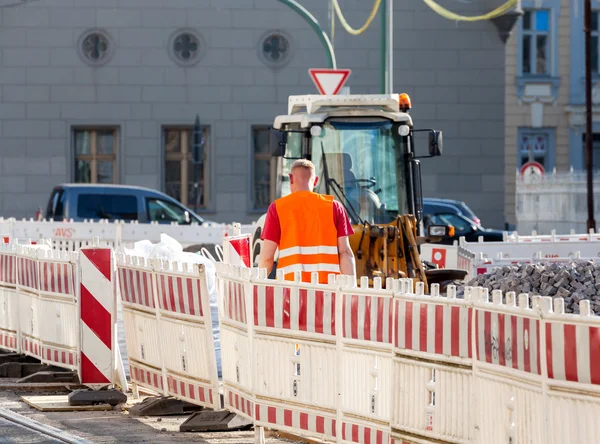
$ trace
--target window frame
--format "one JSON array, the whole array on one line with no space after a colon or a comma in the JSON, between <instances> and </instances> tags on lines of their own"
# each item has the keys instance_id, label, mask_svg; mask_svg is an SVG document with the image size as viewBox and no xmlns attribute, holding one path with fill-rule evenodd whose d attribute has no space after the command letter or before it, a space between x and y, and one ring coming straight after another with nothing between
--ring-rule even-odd
<instances>
[{"instance_id":1,"label":"window frame","mask_svg":"<svg viewBox=\"0 0 600 444\"><path fill-rule=\"evenodd\" d=\"M250 130L250 176L249 178L251 194L250 202L251 202L250 212L263 212L267 211L268 207L275 199L273 181L277 173L277 164L271 153L265 154L258 154L256 151L256 143L255 143L257 131L267 131L268 133L269 146L277 140L276 132L270 131L271 125L261 124L252 124ZM257 155L262 156L264 160L269 160L270 165L269 170L269 185L268 183L269 203L265 206L258 206L256 200L256 185L255 176Z\"/></svg>"},{"instance_id":2,"label":"window frame","mask_svg":"<svg viewBox=\"0 0 600 444\"><path fill-rule=\"evenodd\" d=\"M524 16L520 19L521 24L520 26L519 41L520 51L519 55L520 75L530 77L537 77L551 76L553 73L553 63L555 56L553 48L553 35L554 33L553 24L554 26L552 8L524 8L524 12L530 14L530 29L525 29L523 25L524 20ZM541 73L537 72L537 36L546 36L546 72ZM538 13L544 11L548 12L548 31L541 31L535 29L536 17ZM529 72L524 72L523 60L524 52L524 38L530 36L530 48Z\"/></svg>"},{"instance_id":3,"label":"window frame","mask_svg":"<svg viewBox=\"0 0 600 444\"><path fill-rule=\"evenodd\" d=\"M517 160L516 165L519 172L522 166L521 161L520 143L523 135L528 134L544 134L548 139L548 146L545 155L544 154L545 165L543 165L545 171L548 172L553 170L555 166L556 145L555 128L541 127L543 128L529 127L519 127L517 132L516 151Z\"/></svg>"},{"instance_id":4,"label":"window frame","mask_svg":"<svg viewBox=\"0 0 600 444\"><path fill-rule=\"evenodd\" d=\"M112 161L113 165L113 180L110 184L119 184L119 165L120 143L120 127L112 125L80 126L74 124L71 128L71 152L73 160L71 164L72 178L74 183L80 183L101 184L98 180L98 161ZM112 154L97 154L97 131L112 131L114 144ZM76 135L80 132L90 132L90 154L77 154L77 139ZM76 164L78 160L90 162L90 182L77 182L77 173Z\"/></svg>"},{"instance_id":5,"label":"window frame","mask_svg":"<svg viewBox=\"0 0 600 444\"><path fill-rule=\"evenodd\" d=\"M209 211L211 202L212 180L210 173L211 169L209 163L211 159L210 151L211 147L210 139L211 133L211 129L210 125L201 125L203 133L203 172L204 204L194 208L193 202L189 203L188 188L183 186L184 178L190 185L193 178L189 178L189 169L183 167L184 162L191 164L193 133L194 125L170 124L165 124L160 126L161 136L161 170L163 171L161 185L163 191L181 205L198 213ZM180 182L181 186L180 193L181 200L171 195L167 192L167 161L180 161ZM177 153L166 153L167 135L167 131L179 131L180 135L180 148L182 150ZM186 156L190 158L185 159Z\"/></svg>"},{"instance_id":6,"label":"window frame","mask_svg":"<svg viewBox=\"0 0 600 444\"><path fill-rule=\"evenodd\" d=\"M523 16L518 19L516 29L517 45L517 52L516 56L517 70L515 81L517 88L517 96L519 100L524 99L526 86L530 84L545 84L550 86L552 100L557 100L561 79L558 75L559 71L558 49L559 45L558 36L558 29L561 7L561 0L545 0L542 8L538 6L536 1L532 0L522 0L522 7L523 11L528 11L549 10L549 29L548 39L549 43L548 64L548 73L544 74L526 73L523 72Z\"/></svg>"}]
</instances>

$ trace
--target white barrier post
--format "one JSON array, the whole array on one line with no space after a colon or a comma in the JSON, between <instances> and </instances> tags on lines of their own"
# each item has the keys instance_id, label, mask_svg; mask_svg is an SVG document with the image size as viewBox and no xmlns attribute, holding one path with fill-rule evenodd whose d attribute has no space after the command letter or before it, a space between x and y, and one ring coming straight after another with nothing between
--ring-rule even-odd
<instances>
[{"instance_id":1,"label":"white barrier post","mask_svg":"<svg viewBox=\"0 0 600 444\"><path fill-rule=\"evenodd\" d=\"M16 288L17 279L16 272L16 247L14 244L0 243L0 348L15 352L20 352L19 306L19 300Z\"/></svg>"},{"instance_id":2,"label":"white barrier post","mask_svg":"<svg viewBox=\"0 0 600 444\"><path fill-rule=\"evenodd\" d=\"M440 297L438 284L431 285L431 295L425 295L423 283L417 283L415 290L411 279L400 279L394 301L394 378L390 388L394 395L394 407L391 421L392 437L395 443L412 442L412 438L417 438L419 442L472 442L471 418L473 414L472 395L473 376L471 343L473 310L470 300L471 288L466 288L465 300L456 299L456 287L448 285L448 297Z\"/></svg>"},{"instance_id":3,"label":"white barrier post","mask_svg":"<svg viewBox=\"0 0 600 444\"><path fill-rule=\"evenodd\" d=\"M373 281L373 288L368 288L368 277L361 277L360 287L356 289L355 280L342 276L340 280L341 286L341 322L338 342L341 346L339 352L338 376L341 384L341 397L339 409L339 419L341 423L341 438L343 442L361 443L365 442L378 443L388 443L390 439L390 421L392 417L394 390L390 390L393 385L393 339L394 324L393 319L394 300L392 288L394 284L392 278L386 281L386 290L382 290L382 279L376 276Z\"/></svg>"}]
</instances>

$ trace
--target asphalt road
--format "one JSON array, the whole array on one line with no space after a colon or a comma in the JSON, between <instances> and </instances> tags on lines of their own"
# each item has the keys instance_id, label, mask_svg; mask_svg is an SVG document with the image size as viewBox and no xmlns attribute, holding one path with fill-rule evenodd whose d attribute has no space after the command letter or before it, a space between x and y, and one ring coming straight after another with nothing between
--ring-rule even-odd
<instances>
[{"instance_id":1,"label":"asphalt road","mask_svg":"<svg viewBox=\"0 0 600 444\"><path fill-rule=\"evenodd\" d=\"M3 444L13 443L24 444L46 444L61 443L61 441L48 437L41 433L29 429L4 419L0 417L0 443Z\"/></svg>"}]
</instances>

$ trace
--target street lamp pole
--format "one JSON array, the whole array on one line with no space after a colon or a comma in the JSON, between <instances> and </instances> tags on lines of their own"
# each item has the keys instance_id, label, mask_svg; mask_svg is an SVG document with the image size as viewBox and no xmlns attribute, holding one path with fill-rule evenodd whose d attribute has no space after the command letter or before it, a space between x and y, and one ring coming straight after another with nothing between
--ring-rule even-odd
<instances>
[{"instance_id":1,"label":"street lamp pole","mask_svg":"<svg viewBox=\"0 0 600 444\"><path fill-rule=\"evenodd\" d=\"M381 93L385 94L389 94L393 93L393 0L382 0L381 13Z\"/></svg>"},{"instance_id":2,"label":"street lamp pole","mask_svg":"<svg viewBox=\"0 0 600 444\"><path fill-rule=\"evenodd\" d=\"M588 212L587 227L588 231L591 229L596 229L596 225L594 212L593 181L592 118L592 104L591 58L591 0L585 0L584 26L585 38L585 89L586 111L586 134L585 141L587 180L587 206Z\"/></svg>"},{"instance_id":3,"label":"street lamp pole","mask_svg":"<svg viewBox=\"0 0 600 444\"><path fill-rule=\"evenodd\" d=\"M310 12L294 0L277 0L281 3L285 4L301 16L311 27L315 31L325 50L328 61L329 68L335 69L337 68L334 49L329 38L316 19Z\"/></svg>"}]
</instances>

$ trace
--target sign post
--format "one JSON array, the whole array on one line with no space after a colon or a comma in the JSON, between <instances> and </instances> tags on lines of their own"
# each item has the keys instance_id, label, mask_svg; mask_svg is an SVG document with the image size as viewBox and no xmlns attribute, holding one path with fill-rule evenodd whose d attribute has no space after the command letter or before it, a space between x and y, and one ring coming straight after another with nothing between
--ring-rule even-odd
<instances>
[{"instance_id":1,"label":"sign post","mask_svg":"<svg viewBox=\"0 0 600 444\"><path fill-rule=\"evenodd\" d=\"M309 75L317 88L322 95L337 95L344 85L351 72L351 69L309 69Z\"/></svg>"}]
</instances>

